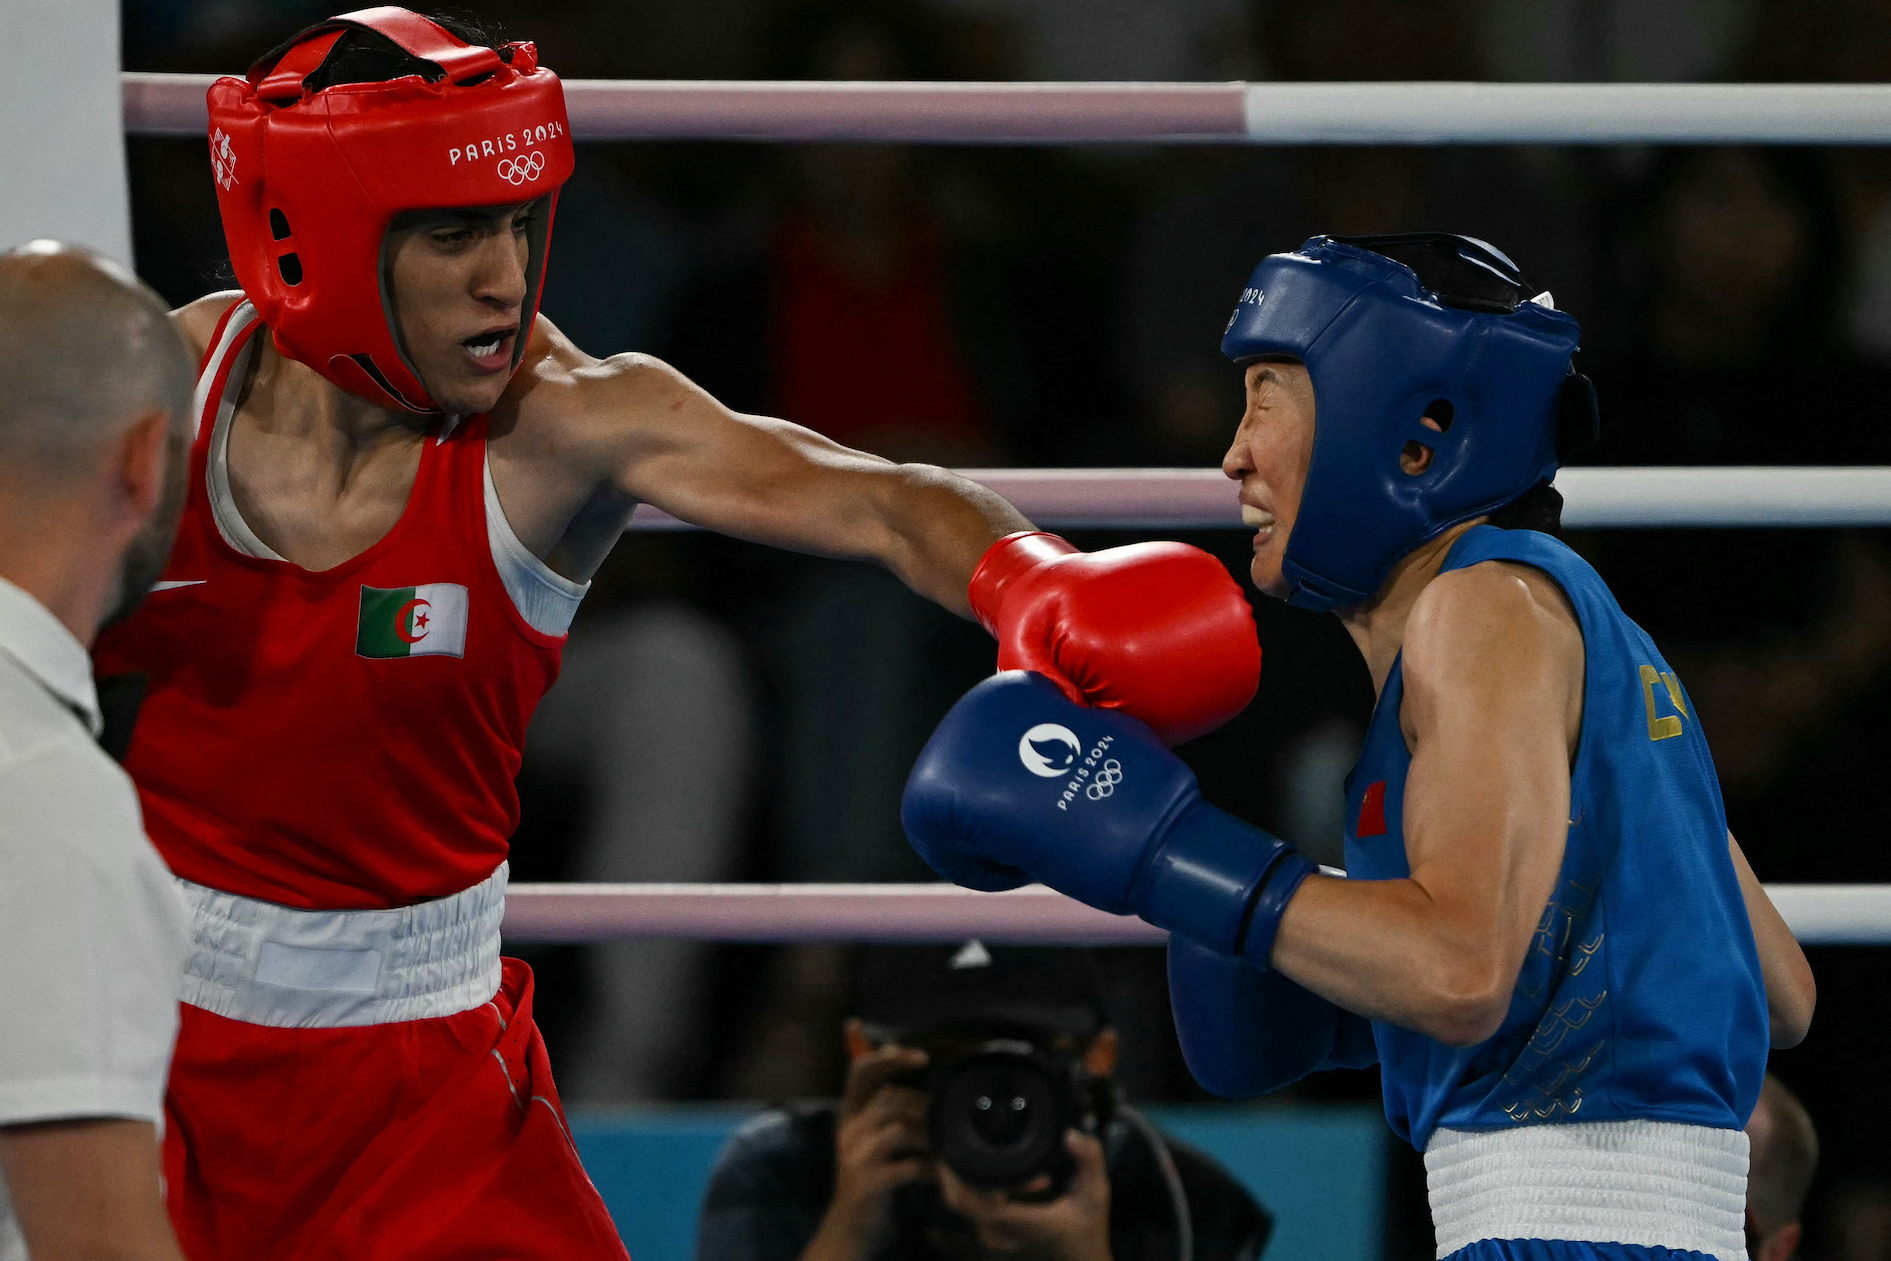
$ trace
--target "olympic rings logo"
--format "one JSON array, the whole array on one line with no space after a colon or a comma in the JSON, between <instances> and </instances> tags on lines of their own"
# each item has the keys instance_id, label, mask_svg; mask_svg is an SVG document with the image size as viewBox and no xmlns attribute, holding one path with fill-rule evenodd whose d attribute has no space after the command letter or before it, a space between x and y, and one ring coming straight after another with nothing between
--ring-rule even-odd
<instances>
[{"instance_id":1,"label":"olympic rings logo","mask_svg":"<svg viewBox=\"0 0 1891 1261\"><path fill-rule=\"evenodd\" d=\"M1086 795L1093 800L1100 800L1112 795L1115 787L1124 777L1120 762L1113 758L1104 762L1097 775L1086 788Z\"/></svg>"},{"instance_id":2,"label":"olympic rings logo","mask_svg":"<svg viewBox=\"0 0 1891 1261\"><path fill-rule=\"evenodd\" d=\"M519 185L537 179L545 167L545 158L541 152L535 151L528 156L520 159L505 158L498 163L497 172L501 178L514 185Z\"/></svg>"}]
</instances>

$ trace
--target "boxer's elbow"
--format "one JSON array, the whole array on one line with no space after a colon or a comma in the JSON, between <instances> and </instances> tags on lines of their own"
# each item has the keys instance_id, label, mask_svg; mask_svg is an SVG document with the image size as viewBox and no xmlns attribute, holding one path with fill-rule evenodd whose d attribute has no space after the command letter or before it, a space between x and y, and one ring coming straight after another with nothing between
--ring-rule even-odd
<instances>
[{"instance_id":1,"label":"boxer's elbow","mask_svg":"<svg viewBox=\"0 0 1891 1261\"><path fill-rule=\"evenodd\" d=\"M1307 881L1283 918L1273 964L1347 1009L1399 1026L1450 1046L1475 1046L1494 1036L1507 1015L1525 942L1510 950L1487 908L1465 899L1439 895L1416 878L1382 881ZM1320 901L1350 900L1349 918L1316 925L1310 916L1295 914L1321 894ZM1348 940L1321 975L1320 941L1342 931Z\"/></svg>"},{"instance_id":2,"label":"boxer's elbow","mask_svg":"<svg viewBox=\"0 0 1891 1261\"><path fill-rule=\"evenodd\" d=\"M1816 1005L1816 981L1802 953L1777 970L1778 974L1767 978L1766 994L1769 1018L1770 1043L1773 1048L1784 1049L1798 1045L1808 1034Z\"/></svg>"},{"instance_id":3,"label":"boxer's elbow","mask_svg":"<svg viewBox=\"0 0 1891 1261\"><path fill-rule=\"evenodd\" d=\"M1427 1022L1418 1031L1445 1045L1455 1047L1472 1047L1487 1041L1500 1030L1508 1005L1504 997L1490 997L1482 995L1451 996L1438 1003Z\"/></svg>"},{"instance_id":4,"label":"boxer's elbow","mask_svg":"<svg viewBox=\"0 0 1891 1261\"><path fill-rule=\"evenodd\" d=\"M1506 976L1500 962L1479 952L1459 952L1431 969L1429 982L1423 989L1414 1030L1452 1047L1475 1046L1495 1036L1507 1015L1515 975Z\"/></svg>"}]
</instances>

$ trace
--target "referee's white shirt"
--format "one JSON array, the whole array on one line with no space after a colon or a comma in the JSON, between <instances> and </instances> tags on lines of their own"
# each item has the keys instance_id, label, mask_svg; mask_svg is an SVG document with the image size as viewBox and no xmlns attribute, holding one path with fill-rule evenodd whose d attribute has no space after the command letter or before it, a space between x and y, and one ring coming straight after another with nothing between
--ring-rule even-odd
<instances>
[{"instance_id":1,"label":"referee's white shirt","mask_svg":"<svg viewBox=\"0 0 1891 1261\"><path fill-rule=\"evenodd\" d=\"M81 1117L133 1118L161 1124L163 1096L175 1034L188 928L185 906L168 871L144 833L137 798L129 777L94 743L101 721L87 651L47 609L19 588L0 578L0 1126ZM26 1253L0 1176L0 1261L24 1261Z\"/></svg>"}]
</instances>

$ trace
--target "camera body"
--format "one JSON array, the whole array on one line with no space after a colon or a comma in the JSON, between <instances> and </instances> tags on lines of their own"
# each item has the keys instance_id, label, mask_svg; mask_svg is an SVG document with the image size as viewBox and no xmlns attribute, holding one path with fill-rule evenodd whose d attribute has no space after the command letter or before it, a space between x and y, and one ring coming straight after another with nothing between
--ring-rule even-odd
<instances>
[{"instance_id":1,"label":"camera body","mask_svg":"<svg viewBox=\"0 0 1891 1261\"><path fill-rule=\"evenodd\" d=\"M933 1152L967 1184L988 1188L1021 1188L1045 1174L1050 1186L1017 1198L1049 1201L1067 1192L1076 1167L1063 1139L1067 1129L1098 1135L1115 1113L1115 1093L1111 1081L1087 1073L1080 1051L1056 1045L1069 1039L1045 1039L1024 1031L949 1029L902 1040L928 1052L928 1068L899 1082L925 1091L929 1097L928 1122Z\"/></svg>"}]
</instances>

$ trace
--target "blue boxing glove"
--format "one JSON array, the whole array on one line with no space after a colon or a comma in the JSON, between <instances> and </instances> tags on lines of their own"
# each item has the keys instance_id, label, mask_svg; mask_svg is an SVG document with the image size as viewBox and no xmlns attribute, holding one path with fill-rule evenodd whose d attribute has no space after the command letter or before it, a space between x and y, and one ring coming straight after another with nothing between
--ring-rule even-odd
<instances>
[{"instance_id":1,"label":"blue boxing glove","mask_svg":"<svg viewBox=\"0 0 1891 1261\"><path fill-rule=\"evenodd\" d=\"M902 804L902 823L916 851L943 877L970 888L1007 889L1035 880L1108 913L1137 914L1151 923L1265 967L1286 902L1316 866L1286 843L1204 802L1193 774L1143 723L1120 712L1075 705L1051 681L1027 671L996 674L970 690L939 725L914 766Z\"/></svg>"},{"instance_id":2,"label":"blue boxing glove","mask_svg":"<svg viewBox=\"0 0 1891 1261\"><path fill-rule=\"evenodd\" d=\"M1178 1040L1191 1073L1206 1090L1225 1097L1247 1097L1277 1090L1313 1072L1340 1067L1363 1068L1377 1061L1370 1023L1272 971L1264 971L1177 935L1168 945L1169 992Z\"/></svg>"}]
</instances>

